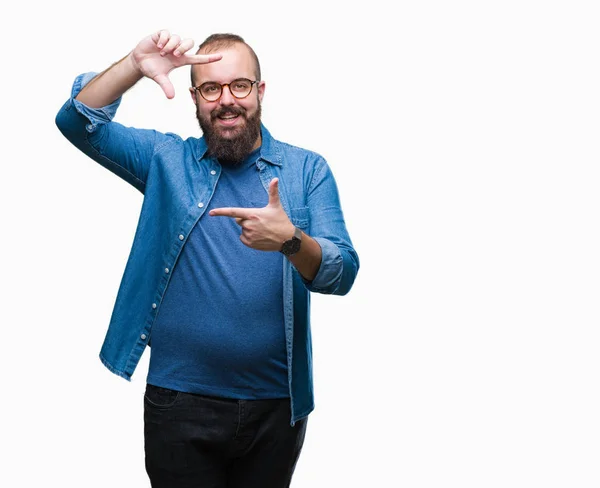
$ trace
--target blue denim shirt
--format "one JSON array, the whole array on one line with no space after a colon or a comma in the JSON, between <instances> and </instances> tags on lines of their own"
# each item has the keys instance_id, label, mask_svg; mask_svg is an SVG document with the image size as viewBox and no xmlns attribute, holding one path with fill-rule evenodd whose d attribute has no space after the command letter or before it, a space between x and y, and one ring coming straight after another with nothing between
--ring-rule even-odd
<instances>
[{"instance_id":1,"label":"blue denim shirt","mask_svg":"<svg viewBox=\"0 0 600 488\"><path fill-rule=\"evenodd\" d=\"M204 138L189 138L185 140L175 134L126 127L112 120L122 99L99 109L91 109L74 98L96 73L86 73L75 78L71 96L57 114L56 124L65 137L88 156L139 190L144 196L137 228L100 355L101 362L112 372L129 381L151 337L152 328L178 257L193 227L207 208L219 179L221 168L217 160L208 156ZM262 144L257 164L261 181L266 193L271 178L278 177L281 203L292 223L316 240L322 249L322 259L317 275L310 283L300 275L287 259L283 260L283 293L289 388L291 400L291 424L308 415L314 408L310 322L310 292L344 295L350 290L359 268L359 260L346 229L335 179L325 160L319 154L278 141L262 126Z\"/></svg>"}]
</instances>

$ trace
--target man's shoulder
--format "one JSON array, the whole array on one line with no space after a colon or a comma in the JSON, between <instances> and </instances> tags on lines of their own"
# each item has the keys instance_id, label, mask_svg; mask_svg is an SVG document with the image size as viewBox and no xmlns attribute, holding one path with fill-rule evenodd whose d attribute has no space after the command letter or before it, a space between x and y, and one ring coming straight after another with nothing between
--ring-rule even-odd
<instances>
[{"instance_id":1,"label":"man's shoulder","mask_svg":"<svg viewBox=\"0 0 600 488\"><path fill-rule=\"evenodd\" d=\"M271 137L271 142L276 151L281 154L284 160L303 161L301 162L312 164L325 164L325 159L319 152L287 142Z\"/></svg>"},{"instance_id":2,"label":"man's shoulder","mask_svg":"<svg viewBox=\"0 0 600 488\"><path fill-rule=\"evenodd\" d=\"M293 153L310 157L317 159L324 159L322 155L315 151L283 141L277 141L277 143L281 145L282 149L291 153Z\"/></svg>"},{"instance_id":3,"label":"man's shoulder","mask_svg":"<svg viewBox=\"0 0 600 488\"><path fill-rule=\"evenodd\" d=\"M156 152L158 152L166 148L170 148L179 147L183 150L191 150L195 153L197 152L202 138L191 137L184 138L178 134L173 132L164 132L164 138L161 142L160 146L157 147Z\"/></svg>"}]
</instances>

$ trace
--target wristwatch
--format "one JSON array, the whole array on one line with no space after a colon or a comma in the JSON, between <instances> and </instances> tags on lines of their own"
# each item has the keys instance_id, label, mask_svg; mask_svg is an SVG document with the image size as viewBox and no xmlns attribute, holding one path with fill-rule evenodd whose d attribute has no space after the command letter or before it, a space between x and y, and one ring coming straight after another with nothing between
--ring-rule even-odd
<instances>
[{"instance_id":1,"label":"wristwatch","mask_svg":"<svg viewBox=\"0 0 600 488\"><path fill-rule=\"evenodd\" d=\"M280 252L286 256L290 256L296 253L300 250L301 244L301 230L296 227L295 229L294 236L290 239L285 241L282 246Z\"/></svg>"}]
</instances>

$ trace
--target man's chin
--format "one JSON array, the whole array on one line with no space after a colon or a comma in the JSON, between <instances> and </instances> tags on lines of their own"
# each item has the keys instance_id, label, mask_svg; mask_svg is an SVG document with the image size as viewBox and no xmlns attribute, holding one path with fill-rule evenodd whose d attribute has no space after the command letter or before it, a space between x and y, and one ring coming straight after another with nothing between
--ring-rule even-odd
<instances>
[{"instance_id":1,"label":"man's chin","mask_svg":"<svg viewBox=\"0 0 600 488\"><path fill-rule=\"evenodd\" d=\"M221 130L217 130L216 129L215 134L224 139L226 139L230 140L235 138L240 135L241 131L240 129L232 128L227 128L229 129Z\"/></svg>"},{"instance_id":2,"label":"man's chin","mask_svg":"<svg viewBox=\"0 0 600 488\"><path fill-rule=\"evenodd\" d=\"M217 123L213 125L213 132L224 139L232 139L239 135L242 131L245 125L238 125L230 127L220 125Z\"/></svg>"}]
</instances>

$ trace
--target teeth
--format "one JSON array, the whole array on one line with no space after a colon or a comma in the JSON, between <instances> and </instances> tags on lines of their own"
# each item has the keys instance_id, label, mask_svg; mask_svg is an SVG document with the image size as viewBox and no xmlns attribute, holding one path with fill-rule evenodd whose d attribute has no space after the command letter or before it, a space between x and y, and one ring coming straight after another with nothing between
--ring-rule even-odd
<instances>
[{"instance_id":1,"label":"teeth","mask_svg":"<svg viewBox=\"0 0 600 488\"><path fill-rule=\"evenodd\" d=\"M225 119L229 119L237 117L237 115L225 115L227 116L222 116L219 118Z\"/></svg>"}]
</instances>

